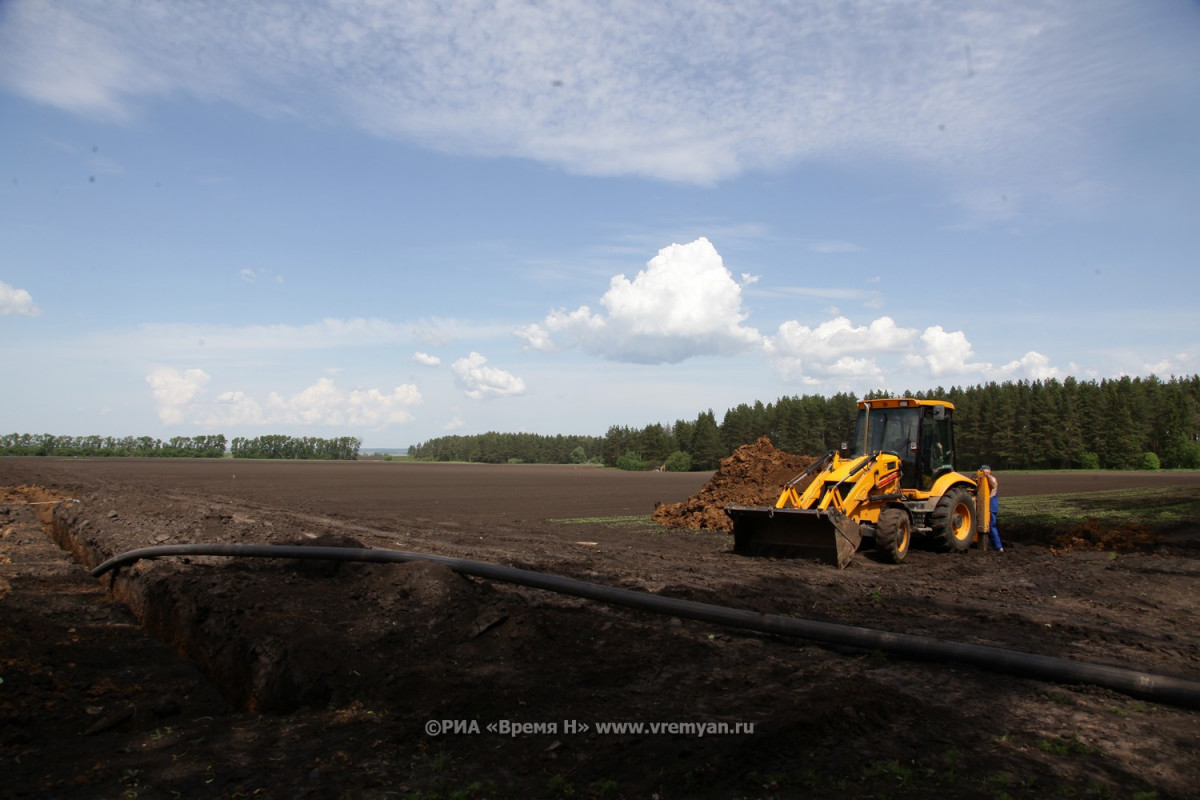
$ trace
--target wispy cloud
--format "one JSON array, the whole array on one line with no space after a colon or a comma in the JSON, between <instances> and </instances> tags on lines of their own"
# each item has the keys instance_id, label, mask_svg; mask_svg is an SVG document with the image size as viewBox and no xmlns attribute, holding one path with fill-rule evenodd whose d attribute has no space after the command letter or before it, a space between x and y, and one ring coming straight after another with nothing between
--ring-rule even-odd
<instances>
[{"instance_id":1,"label":"wispy cloud","mask_svg":"<svg viewBox=\"0 0 1200 800\"><path fill-rule=\"evenodd\" d=\"M826 254L835 254L842 253L859 252L863 250L861 246L848 242L832 240L830 241L813 242L807 246L810 251Z\"/></svg>"},{"instance_id":2,"label":"wispy cloud","mask_svg":"<svg viewBox=\"0 0 1200 800\"><path fill-rule=\"evenodd\" d=\"M263 399L258 399L241 390L225 390L210 398L206 390L212 379L204 370L192 368L181 370L165 367L151 372L145 379L151 388L160 420L166 425L195 424L214 426L260 426L265 425L346 426L379 429L389 425L411 422L413 418L410 408L423 402L421 394L415 386L406 384L385 392L375 388L346 390L338 387L331 378L320 378L313 384L289 396L271 392Z\"/></svg>"},{"instance_id":3,"label":"wispy cloud","mask_svg":"<svg viewBox=\"0 0 1200 800\"><path fill-rule=\"evenodd\" d=\"M144 359L168 362L175 360L180 353L203 353L206 359L220 359L243 356L248 353L268 353L398 345L411 341L414 334L411 326L373 318L326 318L309 324L221 325L147 323L128 330L119 330L96 334L91 341L91 347L118 352L132 352Z\"/></svg>"},{"instance_id":4,"label":"wispy cloud","mask_svg":"<svg viewBox=\"0 0 1200 800\"><path fill-rule=\"evenodd\" d=\"M284 279L282 275L272 273L264 269L255 270L248 268L244 268L239 271L239 278L246 283L255 283L261 280L265 282L269 282L279 285L284 284Z\"/></svg>"},{"instance_id":5,"label":"wispy cloud","mask_svg":"<svg viewBox=\"0 0 1200 800\"><path fill-rule=\"evenodd\" d=\"M876 290L867 290L852 288L830 287L815 287L777 286L767 290L761 290L765 294L787 295L825 300L854 301L870 302L878 299L880 292Z\"/></svg>"},{"instance_id":6,"label":"wispy cloud","mask_svg":"<svg viewBox=\"0 0 1200 800\"><path fill-rule=\"evenodd\" d=\"M235 103L269 116L336 117L375 134L451 152L528 158L586 175L640 175L674 181L710 183L743 173L816 159L882 158L918 162L950 177L958 193L979 215L1009 214L1018 198L1047 189L1046 170L1066 192L1100 190L1080 168L1092 147L1087 124L1171 81L1171 70L1184 68L1139 45L1162 33L1147 26L1137 3L1019 4L998 1L956 9L920 4L727 2L692 0L686 3L437 3L425 0L402 4L307 3L305 14L280 15L270 2L189 3L165 13L153 6L113 7L103 0L85 0L61 6L20 0L10 4L0 39L0 81L41 102L83 114L121 119L135 113L141 99L176 92ZM1200 68L1200 55L1181 55Z\"/></svg>"}]
</instances>

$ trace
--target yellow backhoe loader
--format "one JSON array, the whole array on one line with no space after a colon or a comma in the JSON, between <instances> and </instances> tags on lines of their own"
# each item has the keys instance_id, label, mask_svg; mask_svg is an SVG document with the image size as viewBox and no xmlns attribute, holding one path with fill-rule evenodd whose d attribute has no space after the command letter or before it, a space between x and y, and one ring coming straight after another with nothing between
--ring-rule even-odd
<instances>
[{"instance_id":1,"label":"yellow backhoe loader","mask_svg":"<svg viewBox=\"0 0 1200 800\"><path fill-rule=\"evenodd\" d=\"M845 568L865 539L873 540L875 550L883 560L898 564L906 557L914 534L923 536L938 550L963 553L977 540L986 548L989 519L989 485L981 472L970 476L957 472L954 463L953 404L943 401L897 398L859 401L854 441L825 455L785 487L774 506L729 505L724 509L733 522L734 552L743 555L816 559Z\"/></svg>"}]
</instances>

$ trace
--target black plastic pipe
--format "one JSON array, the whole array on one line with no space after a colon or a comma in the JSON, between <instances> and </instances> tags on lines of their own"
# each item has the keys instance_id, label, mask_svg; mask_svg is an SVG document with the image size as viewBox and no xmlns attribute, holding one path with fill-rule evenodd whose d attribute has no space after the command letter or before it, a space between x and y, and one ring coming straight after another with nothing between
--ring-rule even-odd
<instances>
[{"instance_id":1,"label":"black plastic pipe","mask_svg":"<svg viewBox=\"0 0 1200 800\"><path fill-rule=\"evenodd\" d=\"M1092 684L1150 701L1200 710L1200 682L1055 657L1004 649L757 612L656 595L527 570L462 559L394 550L307 546L216 544L180 544L139 548L111 558L91 571L94 578L139 560L173 556L212 556L314 559L373 563L396 563L426 561L442 564L459 573L585 598L609 604L756 631L869 650L877 650L913 659L965 664L1005 674L1056 682Z\"/></svg>"}]
</instances>

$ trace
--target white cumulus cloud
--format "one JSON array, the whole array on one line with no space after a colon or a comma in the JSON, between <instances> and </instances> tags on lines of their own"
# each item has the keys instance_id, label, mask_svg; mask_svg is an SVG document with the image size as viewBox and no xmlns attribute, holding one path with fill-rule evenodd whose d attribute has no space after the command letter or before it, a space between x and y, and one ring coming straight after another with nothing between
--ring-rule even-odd
<instances>
[{"instance_id":1,"label":"white cumulus cloud","mask_svg":"<svg viewBox=\"0 0 1200 800\"><path fill-rule=\"evenodd\" d=\"M487 366L487 358L476 352L471 352L468 356L457 360L452 364L451 369L455 376L456 382L468 398L475 400L525 394L526 386L523 380L502 369Z\"/></svg>"},{"instance_id":2,"label":"white cumulus cloud","mask_svg":"<svg viewBox=\"0 0 1200 800\"><path fill-rule=\"evenodd\" d=\"M921 334L920 341L923 351L908 354L902 362L909 368L924 368L932 378L948 377L958 379L974 377L995 380L1027 379L1040 380L1064 377L1065 373L1059 368L1052 365L1048 356L1034 351L1027 352L1022 358L1011 361L999 367L990 362L975 360L974 349L963 331L948 332L936 325L928 328Z\"/></svg>"},{"instance_id":3,"label":"white cumulus cloud","mask_svg":"<svg viewBox=\"0 0 1200 800\"><path fill-rule=\"evenodd\" d=\"M439 357L418 351L413 354L413 361L421 365L433 367L440 365L441 361Z\"/></svg>"},{"instance_id":4,"label":"white cumulus cloud","mask_svg":"<svg viewBox=\"0 0 1200 800\"><path fill-rule=\"evenodd\" d=\"M0 315L37 316L42 312L34 302L31 295L27 290L15 288L4 282L0 282Z\"/></svg>"},{"instance_id":5,"label":"white cumulus cloud","mask_svg":"<svg viewBox=\"0 0 1200 800\"><path fill-rule=\"evenodd\" d=\"M152 372L146 378L156 402L159 417L164 424L176 424L181 423L192 402L203 390L210 380L210 375L199 369L188 369L181 371L166 366Z\"/></svg>"},{"instance_id":6,"label":"white cumulus cloud","mask_svg":"<svg viewBox=\"0 0 1200 800\"><path fill-rule=\"evenodd\" d=\"M929 326L924 331L898 326L891 317L881 317L865 325L856 325L844 316L838 316L811 328L793 320L781 324L775 336L766 338L764 351L778 373L787 380L823 389L868 388L899 386L910 388L925 378L954 382L1018 379L1042 380L1063 377L1064 371L1052 365L1048 356L1034 351L1001 366L977 358L965 331L947 331L940 325Z\"/></svg>"},{"instance_id":7,"label":"white cumulus cloud","mask_svg":"<svg viewBox=\"0 0 1200 800\"><path fill-rule=\"evenodd\" d=\"M267 422L261 404L241 391L227 391L219 394L211 408L207 409L205 419L209 424L222 425L257 425Z\"/></svg>"},{"instance_id":8,"label":"white cumulus cloud","mask_svg":"<svg viewBox=\"0 0 1200 800\"><path fill-rule=\"evenodd\" d=\"M843 315L811 328L793 320L781 323L776 335L765 340L765 349L779 371L785 376L795 378L844 377L858 375L875 378L883 374L872 358L883 354L901 352L910 347L918 334L917 330L899 327L890 317L882 317L865 326L856 326Z\"/></svg>"},{"instance_id":9,"label":"white cumulus cloud","mask_svg":"<svg viewBox=\"0 0 1200 800\"><path fill-rule=\"evenodd\" d=\"M742 285L733 278L714 246L704 237L687 244L673 244L661 250L633 279L620 275L612 277L609 288L599 301L607 313L594 312L587 305L570 312L561 309L551 312L542 323L525 326L515 332L533 348L546 351L554 349L556 339L611 360L638 363L677 363L691 357L706 355L733 355L761 345L762 337L756 329L741 325L747 316L742 303ZM753 276L747 276L743 282L753 282Z\"/></svg>"},{"instance_id":10,"label":"white cumulus cloud","mask_svg":"<svg viewBox=\"0 0 1200 800\"><path fill-rule=\"evenodd\" d=\"M777 335L767 341L768 350L783 355L809 356L824 360L845 354L887 351L898 351L910 345L917 335L917 330L898 327L891 317L882 317L865 326L854 326L847 317L840 316L812 328L803 325L796 321L788 321L780 325Z\"/></svg>"},{"instance_id":11,"label":"white cumulus cloud","mask_svg":"<svg viewBox=\"0 0 1200 800\"><path fill-rule=\"evenodd\" d=\"M1010 377L1025 378L1036 380L1060 379L1066 376L1061 369L1051 365L1049 357L1035 351L1030 351L1020 359L1012 361L1000 367L999 372L1002 377Z\"/></svg>"},{"instance_id":12,"label":"white cumulus cloud","mask_svg":"<svg viewBox=\"0 0 1200 800\"><path fill-rule=\"evenodd\" d=\"M927 368L933 377L985 371L987 364L968 361L974 355L972 347L963 331L946 332L940 325L928 327L921 336L921 342L925 347L924 353L916 357L915 363L923 363Z\"/></svg>"},{"instance_id":13,"label":"white cumulus cloud","mask_svg":"<svg viewBox=\"0 0 1200 800\"><path fill-rule=\"evenodd\" d=\"M525 340L529 348L544 352L552 352L559 348L552 342L550 331L546 329L552 326L552 320L556 320L562 312L556 311L547 316L546 327L535 323L519 327L514 331L514 335ZM586 306L580 309L584 319L591 318L590 310Z\"/></svg>"}]
</instances>

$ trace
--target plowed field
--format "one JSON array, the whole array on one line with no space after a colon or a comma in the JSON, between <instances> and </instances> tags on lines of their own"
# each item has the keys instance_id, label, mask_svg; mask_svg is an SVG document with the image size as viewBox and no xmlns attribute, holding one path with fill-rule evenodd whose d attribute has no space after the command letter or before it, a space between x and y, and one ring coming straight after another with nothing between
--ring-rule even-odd
<instances>
[{"instance_id":1,"label":"plowed field","mask_svg":"<svg viewBox=\"0 0 1200 800\"><path fill-rule=\"evenodd\" d=\"M756 611L1034 653L1200 681L1200 522L1123 550L1051 549L1049 531L1014 531L1005 553L938 554L915 549L903 565L886 565L862 552L844 572L816 563L735 557L726 532L664 528L648 519L657 502L680 503L697 494L713 474L633 473L570 467L152 460L6 459L0 469L0 797L726 798L759 797L1195 797L1200 781L1200 712L1095 686L1047 682L946 662L920 661L637 611L457 573L429 562L388 565L192 557L145 561L97 581L87 571L100 560L136 547L187 542L337 544L412 551L496 563L659 595ZM1139 485L1200 484L1197 473L1074 474L1057 478L1000 474L1003 497Z\"/></svg>"}]
</instances>

